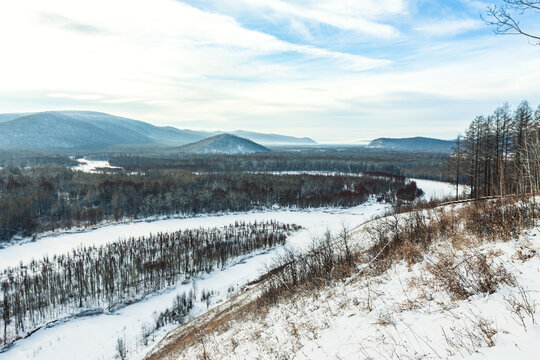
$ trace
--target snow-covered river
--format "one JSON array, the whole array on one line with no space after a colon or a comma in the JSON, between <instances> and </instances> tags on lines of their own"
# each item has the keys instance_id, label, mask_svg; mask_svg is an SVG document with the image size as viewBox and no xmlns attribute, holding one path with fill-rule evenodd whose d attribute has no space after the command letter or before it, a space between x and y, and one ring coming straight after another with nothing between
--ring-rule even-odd
<instances>
[{"instance_id":1,"label":"snow-covered river","mask_svg":"<svg viewBox=\"0 0 540 360\"><path fill-rule=\"evenodd\" d=\"M336 231L344 224L351 227L361 224L377 215L383 214L388 205L374 202L370 202L359 206L345 209L327 208L296 211L288 210L279 210L176 219L158 220L150 222L139 222L104 226L95 230L44 237L35 242L29 242L19 245L13 245L0 250L0 269L47 255L61 254L83 245L99 245L112 242L121 237L141 236L159 232L170 232L186 228L223 226L237 221L260 221L273 219L285 223L295 223L305 228L287 238L287 247L301 247L310 243L311 239L327 230ZM74 319L39 331L28 338L17 341L11 349L0 354L0 358L17 360L24 359L114 359L117 353L116 347L119 337L125 340L129 358L140 359L172 326L165 327L156 336L153 343L143 346L140 341L143 325L151 323L157 313L171 307L173 300L178 293L192 289L194 284L179 284L155 295L110 314L104 314ZM224 269L215 271L197 279L195 287L200 294L203 290L214 291L211 307L227 299L228 288L239 286L256 279L264 268L271 263L276 254L284 249L280 247L264 253L245 258L242 262ZM446 183L418 180L419 187L424 188L426 198L438 195L453 194L454 187ZM198 303L193 311L194 316L199 315L206 311L206 304Z\"/></svg>"},{"instance_id":2,"label":"snow-covered river","mask_svg":"<svg viewBox=\"0 0 540 360\"><path fill-rule=\"evenodd\" d=\"M73 170L87 172L92 173L99 172L101 168L116 169L122 169L119 167L111 166L108 160L89 160L83 157L75 160L80 164L72 168Z\"/></svg>"}]
</instances>

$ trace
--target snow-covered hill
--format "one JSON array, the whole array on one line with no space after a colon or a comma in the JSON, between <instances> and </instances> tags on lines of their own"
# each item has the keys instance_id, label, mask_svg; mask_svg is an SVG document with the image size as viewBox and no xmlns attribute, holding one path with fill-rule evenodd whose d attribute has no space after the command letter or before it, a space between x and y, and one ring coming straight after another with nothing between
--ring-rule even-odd
<instances>
[{"instance_id":1,"label":"snow-covered hill","mask_svg":"<svg viewBox=\"0 0 540 360\"><path fill-rule=\"evenodd\" d=\"M368 145L369 148L374 148L399 151L426 152L435 152L448 153L455 145L455 141L443 140L431 138L419 137L414 137L412 138L380 138L372 140Z\"/></svg>"},{"instance_id":2,"label":"snow-covered hill","mask_svg":"<svg viewBox=\"0 0 540 360\"><path fill-rule=\"evenodd\" d=\"M153 351L147 359L191 359L198 358L221 359L407 359L537 359L540 330L540 228L536 227L509 241L478 241L473 238L461 238L460 233L448 234L447 242L435 242L419 261L399 261L384 270L377 270L368 264L361 266L349 276L314 288L307 286L284 297L275 304L266 308L256 306L264 287L264 281L203 316L171 332ZM377 221L386 221L414 219L414 213ZM356 238L358 245L369 246L362 235ZM457 212L461 206L447 206ZM431 221L443 221L434 216Z\"/></svg>"},{"instance_id":3,"label":"snow-covered hill","mask_svg":"<svg viewBox=\"0 0 540 360\"><path fill-rule=\"evenodd\" d=\"M221 134L190 144L184 145L179 148L179 151L200 154L227 154L231 155L270 152L269 149L250 140L230 134Z\"/></svg>"}]
</instances>

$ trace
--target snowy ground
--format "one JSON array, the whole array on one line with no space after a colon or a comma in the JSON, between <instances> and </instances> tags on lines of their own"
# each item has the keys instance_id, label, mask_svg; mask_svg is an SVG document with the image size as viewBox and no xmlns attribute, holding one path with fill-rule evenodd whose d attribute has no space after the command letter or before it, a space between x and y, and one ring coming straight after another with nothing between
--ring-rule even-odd
<instances>
[{"instance_id":1,"label":"snowy ground","mask_svg":"<svg viewBox=\"0 0 540 360\"><path fill-rule=\"evenodd\" d=\"M37 241L8 247L0 251L0 268L16 265L21 261L27 262L36 257L64 253L82 245L98 245L116 241L119 237L135 236L203 226L212 227L230 224L237 220L246 221L259 221L272 219L301 225L306 229L294 234L287 240L287 247L302 247L311 241L312 236L320 235L327 229L336 230L343 224L354 227L384 212L386 205L378 203L368 203L363 205L347 209L321 209L306 211L274 211L218 216L204 216L187 219L175 219L106 226L92 231L86 232L46 237ZM138 344L143 324L152 322L156 313L171 307L174 298L178 293L191 290L193 284L178 284L178 285L138 303L126 307L112 314L105 314L72 320L37 332L27 339L17 341L11 349L0 355L2 359L113 359L116 353L115 347L120 337L125 339L131 358L141 357L149 348ZM276 253L283 249L279 248L263 254L258 254L246 259L241 263L220 271L216 271L197 280L196 287L200 293L203 289L217 293L213 299L213 304L226 299L229 287L240 286L259 277L264 269L271 263ZM193 315L201 314L206 310L206 305L199 304ZM162 337L171 328L161 330Z\"/></svg>"},{"instance_id":2,"label":"snowy ground","mask_svg":"<svg viewBox=\"0 0 540 360\"><path fill-rule=\"evenodd\" d=\"M74 319L38 331L28 338L17 341L12 348L0 355L1 359L113 359L117 353L116 348L118 337L125 340L129 358L142 358L155 342L144 346L140 344L142 326L152 322L156 314L171 307L174 298L177 294L195 287L200 294L204 290L215 292L210 308L227 299L229 288L241 286L259 277L282 247L262 254L255 254L228 268L208 274L196 280L196 284L179 284L139 302L112 313ZM355 227L386 211L387 205L374 202L370 202L356 207L345 209L328 208L296 211L290 210L279 210L245 213L217 216L202 216L184 219L172 219L103 226L95 230L44 237L34 242L29 242L0 249L0 270L36 258L64 253L80 246L99 245L113 242L121 237L139 236L160 232L169 232L187 228L223 226L238 221L260 221L273 219L285 223L295 223L305 228L289 238L286 246L300 248L308 244L314 236L320 235L326 230L336 231L344 224L350 227ZM197 316L207 311L206 304L198 303L191 316ZM173 326L162 328L152 340L159 341ZM443 191L449 191L445 183L432 184L430 192L435 193L439 184Z\"/></svg>"},{"instance_id":3,"label":"snowy ground","mask_svg":"<svg viewBox=\"0 0 540 360\"><path fill-rule=\"evenodd\" d=\"M424 191L424 194L421 198L425 200L430 200L439 198L443 198L449 196L455 196L456 192L456 188L454 184L443 182L437 181L412 178L411 180L416 182L418 187ZM461 184L459 190L460 194L467 193L469 188Z\"/></svg>"},{"instance_id":4,"label":"snowy ground","mask_svg":"<svg viewBox=\"0 0 540 360\"><path fill-rule=\"evenodd\" d=\"M75 160L80 164L72 168L73 170L94 173L100 171L97 169L102 168L107 168L120 169L120 167L111 166L108 160L103 161L97 160L89 160L85 158L79 158Z\"/></svg>"},{"instance_id":5,"label":"snowy ground","mask_svg":"<svg viewBox=\"0 0 540 360\"><path fill-rule=\"evenodd\" d=\"M501 264L515 276L516 285L502 285L492 294L478 294L465 299L454 299L432 279L426 268L437 256L435 251L427 255L425 260L412 266L400 262L379 276L355 276L310 293L300 293L284 300L260 318L243 317L230 321L224 332L210 335L194 345L169 353L171 359L198 359L204 350L205 358L218 359L387 359L499 359L538 359L540 331L540 228L535 228L516 240L476 245L470 250L493 258L496 264ZM521 285L533 309L532 315L515 305L514 301L526 306L517 284ZM458 252L458 262L467 256Z\"/></svg>"}]
</instances>

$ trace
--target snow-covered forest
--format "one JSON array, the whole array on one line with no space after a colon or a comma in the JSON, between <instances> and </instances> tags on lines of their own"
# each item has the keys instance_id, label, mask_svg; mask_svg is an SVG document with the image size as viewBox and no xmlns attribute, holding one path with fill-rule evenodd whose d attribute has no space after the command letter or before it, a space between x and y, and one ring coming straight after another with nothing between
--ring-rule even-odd
<instances>
[{"instance_id":1,"label":"snow-covered forest","mask_svg":"<svg viewBox=\"0 0 540 360\"><path fill-rule=\"evenodd\" d=\"M9 344L20 336L31 333L48 322L75 314L108 311L184 280L227 266L232 259L283 244L290 232L299 230L297 225L280 224L276 222L236 223L224 228L182 230L172 233L161 233L144 237L130 238L98 247L83 247L75 249L70 253L49 257L5 269L1 276L2 282L1 314L4 346Z\"/></svg>"}]
</instances>

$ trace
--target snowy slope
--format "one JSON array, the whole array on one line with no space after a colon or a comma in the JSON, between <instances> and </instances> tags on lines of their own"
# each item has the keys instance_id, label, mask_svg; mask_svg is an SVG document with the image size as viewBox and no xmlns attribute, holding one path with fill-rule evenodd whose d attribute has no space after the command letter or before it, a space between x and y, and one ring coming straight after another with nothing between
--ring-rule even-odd
<instances>
[{"instance_id":1,"label":"snowy slope","mask_svg":"<svg viewBox=\"0 0 540 360\"><path fill-rule=\"evenodd\" d=\"M192 359L204 356L213 359L402 359L538 359L540 333L540 228L536 228L513 241L482 244L475 249L477 253L492 257L497 264L501 264L515 276L515 285L501 285L495 293L475 295L465 300L453 299L433 281L426 269L436 256L434 251L425 260L412 266L400 263L378 276L358 275L312 292L301 292L281 302L266 314L233 318L220 330L187 345L174 346L179 336L190 336L189 324L176 330L153 351L161 359ZM532 315L521 312L523 320L517 314L515 303L526 304L520 286L533 310ZM206 321L217 321L217 317L208 316ZM244 295L244 302L250 299Z\"/></svg>"}]
</instances>

